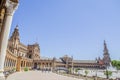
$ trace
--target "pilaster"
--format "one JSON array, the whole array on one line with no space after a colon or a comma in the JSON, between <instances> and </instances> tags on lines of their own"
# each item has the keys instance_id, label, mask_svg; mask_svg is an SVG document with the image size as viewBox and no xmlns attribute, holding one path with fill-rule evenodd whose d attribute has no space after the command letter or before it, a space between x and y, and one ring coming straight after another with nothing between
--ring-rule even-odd
<instances>
[{"instance_id":1,"label":"pilaster","mask_svg":"<svg viewBox=\"0 0 120 80\"><path fill-rule=\"evenodd\" d=\"M16 69L19 73L21 70L21 59L23 58L19 57L18 56L17 63L17 67Z\"/></svg>"}]
</instances>

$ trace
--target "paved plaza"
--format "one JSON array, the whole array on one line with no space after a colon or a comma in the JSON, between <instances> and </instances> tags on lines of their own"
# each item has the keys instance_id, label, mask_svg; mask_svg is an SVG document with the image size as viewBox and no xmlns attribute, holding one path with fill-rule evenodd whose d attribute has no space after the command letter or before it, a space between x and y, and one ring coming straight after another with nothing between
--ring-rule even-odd
<instances>
[{"instance_id":1,"label":"paved plaza","mask_svg":"<svg viewBox=\"0 0 120 80\"><path fill-rule=\"evenodd\" d=\"M18 72L11 75L6 79L9 80L81 80L83 79L78 79L70 77L59 75L51 72L47 73L49 72L34 71L31 71L27 72Z\"/></svg>"}]
</instances>

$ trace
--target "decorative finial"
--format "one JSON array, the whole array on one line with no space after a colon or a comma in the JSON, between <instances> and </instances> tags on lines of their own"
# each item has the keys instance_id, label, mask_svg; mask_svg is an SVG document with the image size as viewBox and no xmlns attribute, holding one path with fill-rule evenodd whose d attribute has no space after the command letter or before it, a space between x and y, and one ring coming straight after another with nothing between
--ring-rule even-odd
<instances>
[{"instance_id":1,"label":"decorative finial","mask_svg":"<svg viewBox=\"0 0 120 80\"><path fill-rule=\"evenodd\" d=\"M18 25L17 24L15 29L18 29Z\"/></svg>"},{"instance_id":2,"label":"decorative finial","mask_svg":"<svg viewBox=\"0 0 120 80\"><path fill-rule=\"evenodd\" d=\"M73 59L73 54L71 57L72 61Z\"/></svg>"},{"instance_id":3,"label":"decorative finial","mask_svg":"<svg viewBox=\"0 0 120 80\"><path fill-rule=\"evenodd\" d=\"M105 39L104 42L104 48L107 49L107 45Z\"/></svg>"},{"instance_id":4,"label":"decorative finial","mask_svg":"<svg viewBox=\"0 0 120 80\"><path fill-rule=\"evenodd\" d=\"M104 43L106 46L106 41L104 39Z\"/></svg>"},{"instance_id":5,"label":"decorative finial","mask_svg":"<svg viewBox=\"0 0 120 80\"><path fill-rule=\"evenodd\" d=\"M109 54L108 51L107 45L105 39L104 41L104 54Z\"/></svg>"}]
</instances>

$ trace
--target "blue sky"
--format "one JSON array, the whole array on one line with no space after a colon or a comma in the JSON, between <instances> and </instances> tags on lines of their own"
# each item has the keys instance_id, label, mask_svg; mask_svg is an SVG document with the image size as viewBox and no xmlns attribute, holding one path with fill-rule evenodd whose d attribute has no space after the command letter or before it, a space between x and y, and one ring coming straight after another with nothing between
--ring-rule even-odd
<instances>
[{"instance_id":1,"label":"blue sky","mask_svg":"<svg viewBox=\"0 0 120 80\"><path fill-rule=\"evenodd\" d=\"M27 45L28 44L32 44L36 42L40 43L41 52L41 56L52 57L60 57L66 55L72 56L76 59L94 59L99 56L102 57L103 55L103 41L106 40L110 55L112 59L120 59L120 4L120 0L34 0L28 0L20 0L19 8L18 9L15 13L13 20L11 30L11 34L18 23L20 34L21 42Z\"/></svg>"}]
</instances>

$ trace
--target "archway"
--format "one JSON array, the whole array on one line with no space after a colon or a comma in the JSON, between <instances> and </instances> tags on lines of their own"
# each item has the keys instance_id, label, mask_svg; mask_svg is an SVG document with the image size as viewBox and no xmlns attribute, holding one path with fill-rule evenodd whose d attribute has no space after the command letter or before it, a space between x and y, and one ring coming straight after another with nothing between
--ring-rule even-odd
<instances>
[{"instance_id":1,"label":"archway","mask_svg":"<svg viewBox=\"0 0 120 80\"><path fill-rule=\"evenodd\" d=\"M34 69L37 69L37 63L34 63Z\"/></svg>"}]
</instances>

